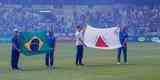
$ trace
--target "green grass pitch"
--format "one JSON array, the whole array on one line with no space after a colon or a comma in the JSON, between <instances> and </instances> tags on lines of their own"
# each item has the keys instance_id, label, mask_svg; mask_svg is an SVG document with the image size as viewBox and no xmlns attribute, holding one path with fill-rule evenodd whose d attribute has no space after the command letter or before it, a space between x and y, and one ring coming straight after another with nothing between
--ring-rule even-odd
<instances>
[{"instance_id":1,"label":"green grass pitch","mask_svg":"<svg viewBox=\"0 0 160 80\"><path fill-rule=\"evenodd\" d=\"M51 71L48 71L44 64L44 55L33 56L29 57L22 55L21 54L20 63L20 67L24 69L25 70L20 72L14 71L10 71L10 48L9 44L0 44L0 80L160 80L160 44L152 43L129 43L128 50L128 58L129 64L127 65L122 65L124 64L118 65L116 63L116 50L101 50L95 49L85 48L84 57L83 61L84 59L85 66L75 66L75 47L73 43L58 43L57 46L55 56L55 70Z\"/></svg>"}]
</instances>

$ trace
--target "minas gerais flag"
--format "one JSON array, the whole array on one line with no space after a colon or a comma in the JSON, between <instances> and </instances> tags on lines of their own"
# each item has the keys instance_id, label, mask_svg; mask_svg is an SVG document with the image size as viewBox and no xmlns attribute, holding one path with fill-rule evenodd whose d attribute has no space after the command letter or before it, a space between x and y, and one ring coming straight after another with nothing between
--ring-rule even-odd
<instances>
[{"instance_id":1,"label":"minas gerais flag","mask_svg":"<svg viewBox=\"0 0 160 80\"><path fill-rule=\"evenodd\" d=\"M88 24L84 34L84 42L87 46L88 47L102 49L115 49L121 47L120 41L119 38L119 33L120 29L119 27L105 28L95 28L89 25Z\"/></svg>"}]
</instances>

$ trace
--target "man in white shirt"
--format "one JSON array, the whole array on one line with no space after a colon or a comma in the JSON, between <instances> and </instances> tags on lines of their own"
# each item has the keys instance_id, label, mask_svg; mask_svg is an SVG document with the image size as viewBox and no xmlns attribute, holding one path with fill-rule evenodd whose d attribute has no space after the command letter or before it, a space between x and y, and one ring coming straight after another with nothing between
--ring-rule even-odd
<instances>
[{"instance_id":1,"label":"man in white shirt","mask_svg":"<svg viewBox=\"0 0 160 80\"><path fill-rule=\"evenodd\" d=\"M76 41L76 48L77 46L76 53L76 65L80 65L83 66L84 65L82 61L83 57L83 51L84 49L83 48L85 44L84 45L83 38L83 28L79 26L77 26L76 29L76 35L75 33Z\"/></svg>"}]
</instances>

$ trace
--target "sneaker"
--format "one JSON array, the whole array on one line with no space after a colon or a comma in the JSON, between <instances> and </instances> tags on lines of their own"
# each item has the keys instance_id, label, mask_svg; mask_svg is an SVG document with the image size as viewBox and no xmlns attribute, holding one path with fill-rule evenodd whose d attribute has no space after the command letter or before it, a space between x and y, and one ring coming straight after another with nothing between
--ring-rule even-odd
<instances>
[{"instance_id":1,"label":"sneaker","mask_svg":"<svg viewBox=\"0 0 160 80\"><path fill-rule=\"evenodd\" d=\"M84 64L79 64L80 66L84 66Z\"/></svg>"},{"instance_id":2,"label":"sneaker","mask_svg":"<svg viewBox=\"0 0 160 80\"><path fill-rule=\"evenodd\" d=\"M47 66L48 69L54 69L56 67L51 66Z\"/></svg>"},{"instance_id":3,"label":"sneaker","mask_svg":"<svg viewBox=\"0 0 160 80\"><path fill-rule=\"evenodd\" d=\"M117 64L122 64L119 62L117 62Z\"/></svg>"},{"instance_id":4,"label":"sneaker","mask_svg":"<svg viewBox=\"0 0 160 80\"><path fill-rule=\"evenodd\" d=\"M15 68L18 69L16 70L23 71L23 69L18 67L19 68Z\"/></svg>"},{"instance_id":5,"label":"sneaker","mask_svg":"<svg viewBox=\"0 0 160 80\"><path fill-rule=\"evenodd\" d=\"M23 69L19 68L13 68L12 71L23 71Z\"/></svg>"},{"instance_id":6,"label":"sneaker","mask_svg":"<svg viewBox=\"0 0 160 80\"><path fill-rule=\"evenodd\" d=\"M78 66L80 65L76 63L75 65Z\"/></svg>"},{"instance_id":7,"label":"sneaker","mask_svg":"<svg viewBox=\"0 0 160 80\"><path fill-rule=\"evenodd\" d=\"M128 62L123 63L126 64L128 64Z\"/></svg>"}]
</instances>

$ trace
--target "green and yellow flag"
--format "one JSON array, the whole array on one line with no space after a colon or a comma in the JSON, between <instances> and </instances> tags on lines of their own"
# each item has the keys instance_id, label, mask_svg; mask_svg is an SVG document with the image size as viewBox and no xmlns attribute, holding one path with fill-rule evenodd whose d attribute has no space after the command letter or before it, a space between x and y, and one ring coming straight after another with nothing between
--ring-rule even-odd
<instances>
[{"instance_id":1,"label":"green and yellow flag","mask_svg":"<svg viewBox=\"0 0 160 80\"><path fill-rule=\"evenodd\" d=\"M42 54L48 53L47 52L49 49L49 45L47 43L47 37L46 32L21 32L20 35L20 52L25 55L28 56Z\"/></svg>"}]
</instances>

